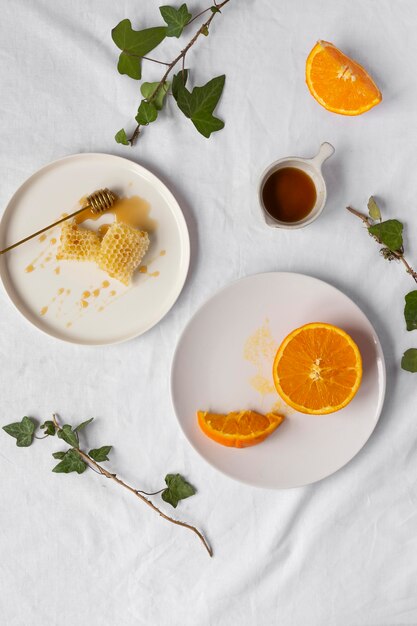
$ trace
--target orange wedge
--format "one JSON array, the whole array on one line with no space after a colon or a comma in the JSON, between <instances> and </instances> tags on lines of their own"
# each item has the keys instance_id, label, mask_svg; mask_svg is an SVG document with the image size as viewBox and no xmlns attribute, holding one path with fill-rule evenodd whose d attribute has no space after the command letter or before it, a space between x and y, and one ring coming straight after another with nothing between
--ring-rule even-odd
<instances>
[{"instance_id":1,"label":"orange wedge","mask_svg":"<svg viewBox=\"0 0 417 626\"><path fill-rule=\"evenodd\" d=\"M283 400L297 411L309 414L327 414L340 410L350 402L358 391L362 377L362 360L358 347L350 336L340 328L327 323L311 323L292 331L283 341L277 352L273 367L273 376L276 389Z\"/></svg>"},{"instance_id":2,"label":"orange wedge","mask_svg":"<svg viewBox=\"0 0 417 626\"><path fill-rule=\"evenodd\" d=\"M284 416L272 413L268 413L264 415L250 410L232 412L227 414L219 414L202 411L197 411L198 422L201 429L207 436L218 443L230 447L242 448L252 446L260 443L266 439L284 420Z\"/></svg>"},{"instance_id":3,"label":"orange wedge","mask_svg":"<svg viewBox=\"0 0 417 626\"><path fill-rule=\"evenodd\" d=\"M381 102L382 98L381 93L371 77L362 66L347 56L331 43L320 40L311 51L306 62L306 82L311 93L318 103L328 110L339 114L352 116L362 114Z\"/></svg>"}]
</instances>

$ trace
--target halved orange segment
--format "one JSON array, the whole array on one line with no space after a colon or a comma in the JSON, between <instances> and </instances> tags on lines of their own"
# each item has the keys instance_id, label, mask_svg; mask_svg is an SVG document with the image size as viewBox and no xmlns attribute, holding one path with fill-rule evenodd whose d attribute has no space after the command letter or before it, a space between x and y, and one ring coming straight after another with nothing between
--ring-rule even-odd
<instances>
[{"instance_id":1,"label":"halved orange segment","mask_svg":"<svg viewBox=\"0 0 417 626\"><path fill-rule=\"evenodd\" d=\"M289 405L300 412L310 414L327 414L340 410L350 402L358 391L362 377L362 359L357 345L347 333L338 327L325 323L310 323L293 331L286 337L277 351L273 367L273 376L276 389L283 400Z\"/></svg>"},{"instance_id":2,"label":"halved orange segment","mask_svg":"<svg viewBox=\"0 0 417 626\"><path fill-rule=\"evenodd\" d=\"M352 116L362 114L381 102L382 98L381 92L371 77L361 65L347 56L331 43L321 40L320 39L311 51L306 62L306 80L309 90L318 103L328 110L339 114Z\"/></svg>"},{"instance_id":3,"label":"halved orange segment","mask_svg":"<svg viewBox=\"0 0 417 626\"><path fill-rule=\"evenodd\" d=\"M265 440L284 420L284 416L272 413L268 413L264 415L250 410L231 412L227 414L219 414L203 411L198 411L197 414L199 426L206 435L213 440L225 446L241 448L255 445Z\"/></svg>"}]
</instances>

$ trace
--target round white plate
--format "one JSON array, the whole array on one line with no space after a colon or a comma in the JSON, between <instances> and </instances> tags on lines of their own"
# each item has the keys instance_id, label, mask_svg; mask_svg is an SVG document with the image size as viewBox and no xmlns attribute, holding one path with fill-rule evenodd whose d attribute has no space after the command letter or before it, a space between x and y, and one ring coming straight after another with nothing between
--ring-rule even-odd
<instances>
[{"instance_id":1,"label":"round white plate","mask_svg":"<svg viewBox=\"0 0 417 626\"><path fill-rule=\"evenodd\" d=\"M47 232L47 239L35 238L0 257L0 275L8 295L19 311L36 327L54 337L74 343L95 345L117 343L140 335L158 323L174 304L182 289L188 271L190 251L188 231L181 209L170 191L154 174L130 160L107 154L77 154L56 161L42 168L27 180L16 192L5 209L0 226L0 248L7 246L78 208L80 199L100 188L107 187L124 197L138 197L156 229L150 235L151 245L142 263L149 268L147 273L136 273L130 287L110 278L92 262L62 261L58 263L55 258L60 232L59 227ZM110 220L103 215L97 223ZM84 292L90 292L89 298L83 298Z\"/></svg>"},{"instance_id":2,"label":"round white plate","mask_svg":"<svg viewBox=\"0 0 417 626\"><path fill-rule=\"evenodd\" d=\"M188 324L178 344L172 365L171 386L173 404L180 425L191 444L211 465L233 478L252 485L269 488L291 488L315 482L335 472L353 458L363 446L373 431L381 412L385 391L385 364L379 340L371 324L362 311L345 295L327 283L305 275L278 272L254 275L237 281L216 294L194 316ZM311 416L295 412L279 400L272 383L272 361L277 347L290 331L306 323L317 321L331 323L345 329L358 344L363 360L363 380L357 395L347 407L331 415ZM259 445L243 449L227 448L212 441L200 431L195 415L198 409L222 413L235 410L252 409L264 412L275 409L288 417L269 438Z\"/></svg>"}]
</instances>

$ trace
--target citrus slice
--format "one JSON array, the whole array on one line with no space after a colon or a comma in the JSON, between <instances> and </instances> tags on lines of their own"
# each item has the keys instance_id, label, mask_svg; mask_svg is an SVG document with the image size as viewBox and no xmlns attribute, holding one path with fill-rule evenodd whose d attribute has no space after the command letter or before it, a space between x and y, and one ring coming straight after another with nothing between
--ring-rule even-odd
<instances>
[{"instance_id":1,"label":"citrus slice","mask_svg":"<svg viewBox=\"0 0 417 626\"><path fill-rule=\"evenodd\" d=\"M306 79L307 85L313 97L326 109L339 114L352 116L362 114L381 102L382 98L381 93L371 77L362 66L347 56L332 44L320 39L311 51L306 62Z\"/></svg>"},{"instance_id":2,"label":"citrus slice","mask_svg":"<svg viewBox=\"0 0 417 626\"><path fill-rule=\"evenodd\" d=\"M264 415L250 410L232 412L227 414L219 414L202 411L197 411L198 422L201 429L207 436L218 443L230 447L242 448L252 446L262 442L285 420L284 416L272 413L268 413Z\"/></svg>"},{"instance_id":3,"label":"citrus slice","mask_svg":"<svg viewBox=\"0 0 417 626\"><path fill-rule=\"evenodd\" d=\"M350 336L340 328L327 323L311 323L294 330L286 337L277 351L273 367L273 376L276 389L283 400L289 405L298 411L309 414L327 414L340 410L352 400L359 388L362 377L362 360L358 347Z\"/></svg>"}]
</instances>

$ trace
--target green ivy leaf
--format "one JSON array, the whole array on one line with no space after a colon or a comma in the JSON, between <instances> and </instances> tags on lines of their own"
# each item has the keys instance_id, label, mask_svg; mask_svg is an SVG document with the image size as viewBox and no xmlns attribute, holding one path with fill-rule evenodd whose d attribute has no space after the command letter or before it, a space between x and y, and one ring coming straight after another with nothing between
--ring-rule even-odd
<instances>
[{"instance_id":1,"label":"green ivy leaf","mask_svg":"<svg viewBox=\"0 0 417 626\"><path fill-rule=\"evenodd\" d=\"M62 439L71 446L76 448L80 447L79 446L78 438L76 432L72 429L71 425L66 424L62 426L62 427L58 432L58 438Z\"/></svg>"},{"instance_id":2,"label":"green ivy leaf","mask_svg":"<svg viewBox=\"0 0 417 626\"><path fill-rule=\"evenodd\" d=\"M167 27L158 27L150 28L138 31L133 30L129 19L124 19L112 31L112 38L117 47L122 51L119 58L118 67L119 74L125 74L136 80L141 79L141 59L153 49L160 44L162 40L166 37L167 31Z\"/></svg>"},{"instance_id":3,"label":"green ivy leaf","mask_svg":"<svg viewBox=\"0 0 417 626\"><path fill-rule=\"evenodd\" d=\"M46 420L39 428L43 429L46 435L54 436L56 432L56 427L54 422L50 420Z\"/></svg>"},{"instance_id":4,"label":"green ivy leaf","mask_svg":"<svg viewBox=\"0 0 417 626\"><path fill-rule=\"evenodd\" d=\"M220 9L216 6L214 5L210 7L211 12L214 13L221 13Z\"/></svg>"},{"instance_id":5,"label":"green ivy leaf","mask_svg":"<svg viewBox=\"0 0 417 626\"><path fill-rule=\"evenodd\" d=\"M119 56L117 68L119 73L123 75L126 75L135 80L139 80L141 77L141 65L142 57L137 57L123 51Z\"/></svg>"},{"instance_id":6,"label":"green ivy leaf","mask_svg":"<svg viewBox=\"0 0 417 626\"><path fill-rule=\"evenodd\" d=\"M188 79L189 71L188 69L184 69L173 77L172 86L172 94L177 101L178 95L178 93L181 87L186 85Z\"/></svg>"},{"instance_id":7,"label":"green ivy leaf","mask_svg":"<svg viewBox=\"0 0 417 626\"><path fill-rule=\"evenodd\" d=\"M175 92L174 96L180 109L193 123L196 128L204 137L209 138L212 132L220 130L224 127L224 122L213 116L213 112L221 96L225 82L225 75L215 77L203 86L194 88L191 93L178 78L177 74L175 84Z\"/></svg>"},{"instance_id":8,"label":"green ivy leaf","mask_svg":"<svg viewBox=\"0 0 417 626\"><path fill-rule=\"evenodd\" d=\"M402 232L403 230L403 224L399 221L395 219L392 219L370 226L368 230L381 243L388 247L392 251L396 252L402 250L403 242Z\"/></svg>"},{"instance_id":9,"label":"green ivy leaf","mask_svg":"<svg viewBox=\"0 0 417 626\"><path fill-rule=\"evenodd\" d=\"M89 456L93 459L98 462L107 461L109 460L107 456L112 448L112 446L103 446L97 449L91 449L88 453Z\"/></svg>"},{"instance_id":10,"label":"green ivy leaf","mask_svg":"<svg viewBox=\"0 0 417 626\"><path fill-rule=\"evenodd\" d=\"M114 136L116 142L125 145L129 145L129 141L127 138L126 131L122 128L115 134L115 138Z\"/></svg>"},{"instance_id":11,"label":"green ivy leaf","mask_svg":"<svg viewBox=\"0 0 417 626\"><path fill-rule=\"evenodd\" d=\"M74 432L78 432L84 428L91 423L94 419L95 418L89 418L89 419L81 423L76 427L74 428Z\"/></svg>"},{"instance_id":12,"label":"green ivy leaf","mask_svg":"<svg viewBox=\"0 0 417 626\"><path fill-rule=\"evenodd\" d=\"M158 91L156 97L152 99L152 103L156 108L157 110L161 110L163 107L165 98L168 92L170 87L170 81L165 81L162 86ZM151 98L159 84L159 82L144 82L141 86L141 93L143 97L147 100Z\"/></svg>"},{"instance_id":13,"label":"green ivy leaf","mask_svg":"<svg viewBox=\"0 0 417 626\"><path fill-rule=\"evenodd\" d=\"M8 434L16 439L16 445L19 447L26 447L30 446L33 441L34 433L36 425L32 419L26 416L22 418L21 422L12 423L3 427L3 430Z\"/></svg>"},{"instance_id":14,"label":"green ivy leaf","mask_svg":"<svg viewBox=\"0 0 417 626\"><path fill-rule=\"evenodd\" d=\"M57 451L59 452L52 453L52 456L56 459L61 459L61 460L65 457L66 453L67 452L61 451Z\"/></svg>"},{"instance_id":15,"label":"green ivy leaf","mask_svg":"<svg viewBox=\"0 0 417 626\"><path fill-rule=\"evenodd\" d=\"M194 495L196 491L193 486L188 483L180 474L168 474L165 478L167 488L162 492L161 496L164 501L170 504L175 508L177 507L179 501Z\"/></svg>"},{"instance_id":16,"label":"green ivy leaf","mask_svg":"<svg viewBox=\"0 0 417 626\"><path fill-rule=\"evenodd\" d=\"M147 125L152 122L156 120L158 115L158 112L155 105L151 103L146 102L146 100L142 100L138 109L138 112L135 118L139 125Z\"/></svg>"},{"instance_id":17,"label":"green ivy leaf","mask_svg":"<svg viewBox=\"0 0 417 626\"><path fill-rule=\"evenodd\" d=\"M412 348L407 350L406 350L402 358L401 365L402 369L413 373L417 372L417 348Z\"/></svg>"},{"instance_id":18,"label":"green ivy leaf","mask_svg":"<svg viewBox=\"0 0 417 626\"><path fill-rule=\"evenodd\" d=\"M53 472L58 473L65 473L76 472L79 474L83 473L87 469L87 465L82 459L76 450L70 449L65 453L61 460L52 470Z\"/></svg>"},{"instance_id":19,"label":"green ivy leaf","mask_svg":"<svg viewBox=\"0 0 417 626\"><path fill-rule=\"evenodd\" d=\"M181 35L185 26L190 22L192 15L188 10L187 6L184 2L178 9L170 6L162 6L159 8L162 16L167 25L166 33L168 37L175 37L179 38Z\"/></svg>"},{"instance_id":20,"label":"green ivy leaf","mask_svg":"<svg viewBox=\"0 0 417 626\"><path fill-rule=\"evenodd\" d=\"M405 302L404 315L406 323L407 330L410 331L417 329L417 289L405 295Z\"/></svg>"},{"instance_id":21,"label":"green ivy leaf","mask_svg":"<svg viewBox=\"0 0 417 626\"><path fill-rule=\"evenodd\" d=\"M378 205L374 197L372 196L371 196L368 201L368 208L369 216L374 220L381 220L381 213Z\"/></svg>"}]
</instances>

